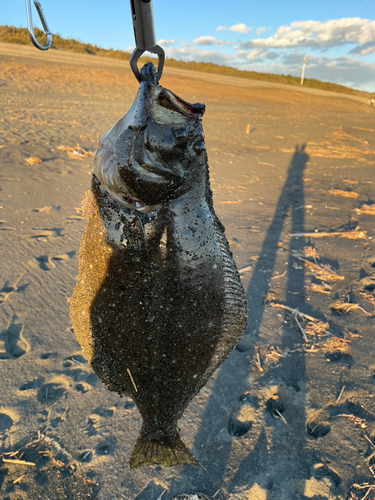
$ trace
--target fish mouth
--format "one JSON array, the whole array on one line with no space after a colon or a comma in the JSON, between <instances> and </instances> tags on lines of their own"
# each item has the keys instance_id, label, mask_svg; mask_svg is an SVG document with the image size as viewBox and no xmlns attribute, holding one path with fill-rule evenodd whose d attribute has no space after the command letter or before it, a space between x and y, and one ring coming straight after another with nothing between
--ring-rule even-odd
<instances>
[{"instance_id":1,"label":"fish mouth","mask_svg":"<svg viewBox=\"0 0 375 500\"><path fill-rule=\"evenodd\" d=\"M173 93L149 80L144 80L141 84L133 103L128 113L115 124L110 131L101 138L95 157L93 172L110 198L123 207L148 213L169 200L178 197L186 186L186 179L195 156L202 153L194 146L198 139L202 142L203 134L200 123L205 108L203 104L190 104Z\"/></svg>"}]
</instances>

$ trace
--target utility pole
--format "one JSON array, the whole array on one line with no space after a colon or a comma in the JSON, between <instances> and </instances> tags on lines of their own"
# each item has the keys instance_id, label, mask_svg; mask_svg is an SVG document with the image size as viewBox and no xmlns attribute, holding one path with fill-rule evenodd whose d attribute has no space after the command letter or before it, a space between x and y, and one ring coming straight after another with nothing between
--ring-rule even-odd
<instances>
[{"instance_id":1,"label":"utility pole","mask_svg":"<svg viewBox=\"0 0 375 500\"><path fill-rule=\"evenodd\" d=\"M303 86L305 70L306 60L306 56L304 56L302 62L303 66L302 67L301 84L301 86Z\"/></svg>"}]
</instances>

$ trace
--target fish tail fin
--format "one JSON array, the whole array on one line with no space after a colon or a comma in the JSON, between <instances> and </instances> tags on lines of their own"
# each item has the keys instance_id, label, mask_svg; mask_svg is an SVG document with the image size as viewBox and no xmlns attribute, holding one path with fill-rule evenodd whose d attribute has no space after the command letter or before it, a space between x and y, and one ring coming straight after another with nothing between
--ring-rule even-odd
<instances>
[{"instance_id":1,"label":"fish tail fin","mask_svg":"<svg viewBox=\"0 0 375 500\"><path fill-rule=\"evenodd\" d=\"M172 466L184 464L190 464L202 467L180 438L179 433L174 440L147 440L140 435L134 447L130 461L130 468L135 469L147 466L155 465Z\"/></svg>"}]
</instances>

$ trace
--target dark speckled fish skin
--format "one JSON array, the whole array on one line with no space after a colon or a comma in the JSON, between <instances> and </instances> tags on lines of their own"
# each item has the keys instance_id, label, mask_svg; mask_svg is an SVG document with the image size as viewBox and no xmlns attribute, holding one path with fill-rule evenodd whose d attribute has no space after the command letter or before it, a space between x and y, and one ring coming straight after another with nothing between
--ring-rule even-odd
<instances>
[{"instance_id":1,"label":"dark speckled fish skin","mask_svg":"<svg viewBox=\"0 0 375 500\"><path fill-rule=\"evenodd\" d=\"M119 177L131 195L154 208L147 213L118 203L100 179L101 172L93 176L92 189L85 195L83 207L87 222L79 254L79 277L71 302L71 318L75 333L93 369L109 389L132 397L143 418L142 429L131 458L131 468L155 464L174 465L181 463L199 464L182 442L177 429L177 422L187 405L234 348L246 328L247 306L244 291L221 224L214 212L201 119L204 109L202 105L188 105L152 82L152 67L142 70L147 76L141 86L142 106L138 107L133 124L120 133L117 139L115 155ZM176 124L169 122L176 112L186 117ZM165 108L167 125L162 122Z\"/></svg>"}]
</instances>

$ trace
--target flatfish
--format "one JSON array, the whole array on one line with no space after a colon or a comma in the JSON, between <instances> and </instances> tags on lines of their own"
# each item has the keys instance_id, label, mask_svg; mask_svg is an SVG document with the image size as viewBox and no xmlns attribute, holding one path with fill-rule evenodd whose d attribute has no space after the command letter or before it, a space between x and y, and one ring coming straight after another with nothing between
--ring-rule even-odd
<instances>
[{"instance_id":1,"label":"flatfish","mask_svg":"<svg viewBox=\"0 0 375 500\"><path fill-rule=\"evenodd\" d=\"M186 407L232 350L244 333L247 320L247 305L243 288L224 233L224 228L214 212L202 123L204 104L189 104L155 82L155 67L149 62L141 71L143 80L129 112L101 139L95 157L91 188L83 197L83 214L87 221L79 252L79 274L71 302L71 321L78 340L93 370L109 389L133 399L143 419L143 425L130 460L131 469L159 463L168 466L186 463L200 465L180 438L176 423Z\"/></svg>"}]
</instances>

